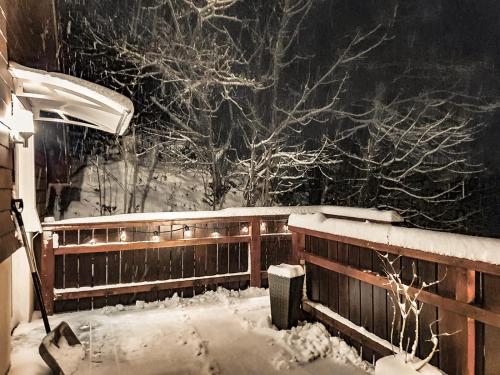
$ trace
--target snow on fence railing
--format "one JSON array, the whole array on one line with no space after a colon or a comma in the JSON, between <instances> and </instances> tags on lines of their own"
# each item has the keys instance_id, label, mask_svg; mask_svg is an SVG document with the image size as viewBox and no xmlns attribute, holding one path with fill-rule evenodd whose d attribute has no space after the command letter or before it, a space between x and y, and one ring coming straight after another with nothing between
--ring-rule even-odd
<instances>
[{"instance_id":1,"label":"snow on fence railing","mask_svg":"<svg viewBox=\"0 0 500 375\"><path fill-rule=\"evenodd\" d=\"M290 215L288 229L292 232L294 257L305 264L307 277L307 296L314 303L304 302L303 308L311 316L327 324L334 330L350 338L362 348L365 359L370 360L388 354L388 348L380 345L380 340L373 340L373 333L389 342L394 308L386 292L395 288L384 273L383 260L390 256L402 280L409 284L414 279L420 284L405 285L395 292L415 296L419 304L425 304L417 339L420 343L419 357L424 358L433 347L428 341L430 332L423 331L433 325L438 326L438 335L447 334L440 341L439 354L435 355L432 363L448 373L459 374L489 373L498 368L498 357L494 355L500 335L500 302L497 297L500 286L500 240L400 227L391 225L332 218L328 218L321 214L307 215ZM344 320L327 315L315 303L320 303L354 324L346 325ZM408 337L404 341L414 342L415 332L407 328ZM396 319L395 336L399 333ZM429 290L421 286L434 285Z\"/></svg>"}]
</instances>

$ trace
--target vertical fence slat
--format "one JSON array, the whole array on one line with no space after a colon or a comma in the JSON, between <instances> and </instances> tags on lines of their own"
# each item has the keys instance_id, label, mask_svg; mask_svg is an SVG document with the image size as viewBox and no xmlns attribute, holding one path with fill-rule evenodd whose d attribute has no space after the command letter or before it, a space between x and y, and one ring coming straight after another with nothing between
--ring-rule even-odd
<instances>
[{"instance_id":1,"label":"vertical fence slat","mask_svg":"<svg viewBox=\"0 0 500 375\"><path fill-rule=\"evenodd\" d=\"M437 321L438 317L438 309L434 306L427 304L425 304L422 308L420 316L419 343L419 350L418 354L421 358L425 358L429 354L432 349L432 344L430 341L431 336L430 325ZM433 282L437 280L437 264L421 260L420 260L418 262L418 273L420 280L429 283ZM430 364L437 366L439 365L439 352L435 352ZM427 291L435 293L438 288L434 285Z\"/></svg>"},{"instance_id":2,"label":"vertical fence slat","mask_svg":"<svg viewBox=\"0 0 500 375\"><path fill-rule=\"evenodd\" d=\"M52 315L54 312L54 294L55 272L55 259L53 249L53 243L52 234L49 232L43 232L41 262L41 277L42 291L45 307L47 314Z\"/></svg>"},{"instance_id":3,"label":"vertical fence slat","mask_svg":"<svg viewBox=\"0 0 500 375\"><path fill-rule=\"evenodd\" d=\"M251 239L250 246L251 262L251 266L250 285L253 287L261 287L261 247L260 224L260 220L252 220L250 227Z\"/></svg>"},{"instance_id":4,"label":"vertical fence slat","mask_svg":"<svg viewBox=\"0 0 500 375\"><path fill-rule=\"evenodd\" d=\"M498 350L500 346L500 327L495 327L487 325L484 325L484 375L496 375L500 374L500 362ZM500 276L495 276L484 274L483 277L483 301L484 307L496 312L500 313Z\"/></svg>"},{"instance_id":5,"label":"vertical fence slat","mask_svg":"<svg viewBox=\"0 0 500 375\"><path fill-rule=\"evenodd\" d=\"M475 372L475 356L476 358L475 349L476 340L475 333L475 321L470 318L466 318L464 323L463 332L463 336L464 340L461 344L465 355L461 361L462 368L461 369L461 374L466 375L473 375ZM456 299L463 302L470 303L474 302L476 289L475 284L476 278L474 269L472 270L457 268L456 287Z\"/></svg>"}]
</instances>

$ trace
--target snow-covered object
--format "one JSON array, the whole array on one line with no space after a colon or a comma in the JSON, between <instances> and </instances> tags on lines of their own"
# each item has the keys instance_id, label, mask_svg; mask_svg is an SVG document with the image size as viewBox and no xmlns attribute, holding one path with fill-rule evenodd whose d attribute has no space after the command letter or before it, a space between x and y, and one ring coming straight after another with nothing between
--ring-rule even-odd
<instances>
[{"instance_id":1,"label":"snow-covered object","mask_svg":"<svg viewBox=\"0 0 500 375\"><path fill-rule=\"evenodd\" d=\"M85 358L85 350L81 344L73 345L69 344L64 336L61 336L57 342L57 344L51 340L48 349L48 351L55 360L59 366L63 371L65 375L70 375L79 373L84 363L82 362Z\"/></svg>"},{"instance_id":2,"label":"snow-covered object","mask_svg":"<svg viewBox=\"0 0 500 375\"><path fill-rule=\"evenodd\" d=\"M132 118L134 110L133 104L130 99L110 89L82 79L61 73L49 72L26 67L13 62L9 62L9 71L16 80L18 90L22 90L21 101L28 101L30 107L35 115L35 120L71 123L95 128L118 135L123 135L127 128ZM43 112L49 108L61 118L56 118L49 116L43 117Z\"/></svg>"},{"instance_id":3,"label":"snow-covered object","mask_svg":"<svg viewBox=\"0 0 500 375\"><path fill-rule=\"evenodd\" d=\"M352 322L348 319L335 312L326 306L322 305L321 303L310 301L309 300L304 302L305 303L322 313L326 315L334 320L339 322L343 325L348 327L353 330L360 333L371 340L376 342L382 346L390 350L396 351L399 349L388 341L370 332L363 327L359 326Z\"/></svg>"},{"instance_id":4,"label":"snow-covered object","mask_svg":"<svg viewBox=\"0 0 500 375\"><path fill-rule=\"evenodd\" d=\"M171 212L156 212L124 214L108 216L82 217L61 220L49 224L63 225L67 225L91 223L113 223L131 221L137 222L144 221L158 221L200 219L264 216L272 216L298 214L309 214L320 213L326 215L383 222L401 222L402 218L394 211L382 211L374 209L355 208L336 206L301 206L277 207L235 207L212 211L193 211Z\"/></svg>"},{"instance_id":5,"label":"snow-covered object","mask_svg":"<svg viewBox=\"0 0 500 375\"><path fill-rule=\"evenodd\" d=\"M375 369L375 375L441 375L443 374L439 369L427 363L424 367L417 371L414 366L419 362L417 358L414 363L405 363L404 359L404 355L397 355L395 356L389 356L381 358L376 362Z\"/></svg>"},{"instance_id":6,"label":"snow-covered object","mask_svg":"<svg viewBox=\"0 0 500 375\"><path fill-rule=\"evenodd\" d=\"M305 274L303 267L299 265L292 265L281 263L283 264L277 265L271 265L268 269L268 274L270 274L285 278L293 278L301 276Z\"/></svg>"},{"instance_id":7,"label":"snow-covered object","mask_svg":"<svg viewBox=\"0 0 500 375\"><path fill-rule=\"evenodd\" d=\"M385 224L330 218L320 213L304 215L291 214L288 225L296 227L347 237L423 251L442 255L458 257L475 261L480 261L500 265L500 239L464 235L428 230L401 227Z\"/></svg>"}]
</instances>

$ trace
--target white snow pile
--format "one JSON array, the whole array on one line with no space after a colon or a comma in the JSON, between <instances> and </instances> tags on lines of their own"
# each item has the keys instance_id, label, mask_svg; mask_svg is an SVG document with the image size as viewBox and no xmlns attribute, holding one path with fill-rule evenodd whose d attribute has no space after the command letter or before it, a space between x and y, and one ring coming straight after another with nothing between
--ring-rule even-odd
<instances>
[{"instance_id":1,"label":"white snow pile","mask_svg":"<svg viewBox=\"0 0 500 375\"><path fill-rule=\"evenodd\" d=\"M321 323L306 323L287 331L280 331L271 325L268 290L252 288L239 292L220 288L189 299L181 298L176 295L163 301L150 303L140 302L133 306L117 306L94 310L60 314L51 317L52 325L64 319L75 330L86 351L86 356L78 370L78 374L125 374L129 375L184 374L214 375L219 374L293 374L299 375L316 374L361 375L373 372L373 367L362 360L355 350L338 338L332 337ZM12 365L10 375L28 374L34 375L51 374L38 354L38 345L45 335L41 319L30 322L19 325L13 333Z\"/></svg>"},{"instance_id":2,"label":"white snow pile","mask_svg":"<svg viewBox=\"0 0 500 375\"><path fill-rule=\"evenodd\" d=\"M372 223L368 221L362 222L342 219L326 218L322 213L303 215L292 214L288 222L290 226L358 239L429 252L442 255L458 257L476 261L480 261L500 265L500 239L464 235L428 230L401 227L393 226L389 224Z\"/></svg>"},{"instance_id":3,"label":"white snow pile","mask_svg":"<svg viewBox=\"0 0 500 375\"><path fill-rule=\"evenodd\" d=\"M346 344L343 340L338 337L332 337L322 323L307 323L294 327L291 330L279 332L279 340L283 342L292 355L291 363L304 364L311 362L319 358L332 358L336 363L352 364L368 372L372 371L371 367L367 362L363 361L355 349ZM290 361L277 357L274 362L277 369L286 369L290 368Z\"/></svg>"},{"instance_id":4,"label":"white snow pile","mask_svg":"<svg viewBox=\"0 0 500 375\"><path fill-rule=\"evenodd\" d=\"M268 274L270 274L285 278L293 278L301 276L305 274L304 268L302 266L298 265L294 265L286 264L283 263L279 265L272 265L267 269Z\"/></svg>"},{"instance_id":5,"label":"white snow pile","mask_svg":"<svg viewBox=\"0 0 500 375\"><path fill-rule=\"evenodd\" d=\"M243 290L229 290L219 286L216 291L206 291L205 293L197 295L193 297L187 298L180 297L178 293L174 293L172 297L160 301L148 302L138 300L134 305L126 305L118 304L114 306L107 306L96 310L105 315L123 311L131 311L157 308L161 309L176 308L185 308L194 306L216 304L221 304L226 306L237 303L240 298L246 299L251 298L269 296L269 290L264 288L250 287Z\"/></svg>"},{"instance_id":6,"label":"white snow pile","mask_svg":"<svg viewBox=\"0 0 500 375\"><path fill-rule=\"evenodd\" d=\"M399 349L388 341L370 332L363 327L355 324L348 319L333 311L329 308L323 304L311 301L307 301L303 302L309 305L324 314L357 332L361 333L368 338L391 350L398 351Z\"/></svg>"}]
</instances>

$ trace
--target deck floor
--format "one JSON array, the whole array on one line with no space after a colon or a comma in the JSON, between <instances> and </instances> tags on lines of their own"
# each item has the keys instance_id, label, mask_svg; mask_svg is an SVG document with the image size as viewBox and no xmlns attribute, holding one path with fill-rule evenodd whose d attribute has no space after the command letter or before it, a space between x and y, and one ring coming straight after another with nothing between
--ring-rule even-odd
<instances>
[{"instance_id":1,"label":"deck floor","mask_svg":"<svg viewBox=\"0 0 500 375\"><path fill-rule=\"evenodd\" d=\"M263 290L250 290L237 296L224 289L190 299L173 298L163 302L127 307L118 306L95 310L61 314L51 317L51 323L54 327L61 319L67 321L80 338L86 350L85 359L79 363L77 374L133 374L137 375L182 374L315 374L359 375L373 372L367 362L362 362L356 352L342 341L329 335L321 324L307 324L289 331L279 331L270 326L270 315L269 298ZM11 374L35 375L51 373L37 354L38 345L44 334L42 322L38 319L30 323L22 324L14 331Z\"/></svg>"}]
</instances>

